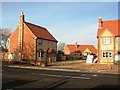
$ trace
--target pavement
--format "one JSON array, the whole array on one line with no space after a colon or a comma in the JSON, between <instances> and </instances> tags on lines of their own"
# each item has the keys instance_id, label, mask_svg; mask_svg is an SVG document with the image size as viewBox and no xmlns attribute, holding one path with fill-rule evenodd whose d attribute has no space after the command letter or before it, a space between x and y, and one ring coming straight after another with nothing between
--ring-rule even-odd
<instances>
[{"instance_id":1,"label":"pavement","mask_svg":"<svg viewBox=\"0 0 120 90\"><path fill-rule=\"evenodd\" d=\"M60 61L56 62L49 66L45 67L36 66L26 65L15 65L17 64L10 65L6 65L4 66L10 67L21 68L32 69L47 70L61 71L74 72L82 72L97 73L112 74L119 74L120 66L117 64L111 64L110 66L107 64L101 64L97 63L91 64L87 64L85 60L71 60L67 61Z\"/></svg>"}]
</instances>

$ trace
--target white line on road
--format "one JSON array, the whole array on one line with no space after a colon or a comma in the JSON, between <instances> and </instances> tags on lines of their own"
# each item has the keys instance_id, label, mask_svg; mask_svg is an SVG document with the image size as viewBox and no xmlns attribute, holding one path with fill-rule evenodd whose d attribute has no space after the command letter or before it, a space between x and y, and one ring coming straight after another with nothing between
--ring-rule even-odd
<instances>
[{"instance_id":1,"label":"white line on road","mask_svg":"<svg viewBox=\"0 0 120 90\"><path fill-rule=\"evenodd\" d=\"M46 76L59 77L66 77L71 78L84 79L92 79L88 77L81 77L77 76L79 77L73 76L64 76L60 75L48 74L43 74L33 73L31 74L39 75Z\"/></svg>"},{"instance_id":2,"label":"white line on road","mask_svg":"<svg viewBox=\"0 0 120 90\"><path fill-rule=\"evenodd\" d=\"M49 74L38 74L40 75L47 76L58 77L64 77L60 75L55 75Z\"/></svg>"},{"instance_id":3,"label":"white line on road","mask_svg":"<svg viewBox=\"0 0 120 90\"><path fill-rule=\"evenodd\" d=\"M95 77L99 75L95 74L93 76Z\"/></svg>"},{"instance_id":4,"label":"white line on road","mask_svg":"<svg viewBox=\"0 0 120 90\"><path fill-rule=\"evenodd\" d=\"M70 78L82 79L90 79L92 78L86 77L72 77Z\"/></svg>"},{"instance_id":5,"label":"white line on road","mask_svg":"<svg viewBox=\"0 0 120 90\"><path fill-rule=\"evenodd\" d=\"M85 76L87 74L81 74L81 76Z\"/></svg>"}]
</instances>

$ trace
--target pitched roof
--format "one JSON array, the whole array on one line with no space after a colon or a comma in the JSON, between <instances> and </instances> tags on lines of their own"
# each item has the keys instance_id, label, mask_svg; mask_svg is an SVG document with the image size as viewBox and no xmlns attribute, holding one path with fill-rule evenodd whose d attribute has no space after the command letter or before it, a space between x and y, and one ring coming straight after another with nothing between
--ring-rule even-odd
<instances>
[{"instance_id":1,"label":"pitched roof","mask_svg":"<svg viewBox=\"0 0 120 90\"><path fill-rule=\"evenodd\" d=\"M70 52L72 52L76 51L76 46L73 44L68 44L67 46Z\"/></svg>"},{"instance_id":2,"label":"pitched roof","mask_svg":"<svg viewBox=\"0 0 120 90\"><path fill-rule=\"evenodd\" d=\"M106 28L110 31L116 36L120 36L120 31L118 31L118 27L120 30L120 20L105 20L107 21L102 21L102 29L99 29L97 35L101 35L103 33Z\"/></svg>"},{"instance_id":3,"label":"pitched roof","mask_svg":"<svg viewBox=\"0 0 120 90\"><path fill-rule=\"evenodd\" d=\"M81 50L79 51L83 52L88 48L91 52L96 53L97 53L97 52L96 48L92 45L79 45L78 50Z\"/></svg>"},{"instance_id":4,"label":"pitched roof","mask_svg":"<svg viewBox=\"0 0 120 90\"><path fill-rule=\"evenodd\" d=\"M32 32L36 37L49 40L56 41L57 43L57 40L51 35L53 34L50 34L46 28L39 26L36 25L31 23L25 22L26 25Z\"/></svg>"},{"instance_id":5,"label":"pitched roof","mask_svg":"<svg viewBox=\"0 0 120 90\"><path fill-rule=\"evenodd\" d=\"M78 51L83 52L88 48L91 52L96 53L97 53L97 52L96 48L92 45L77 45L77 49L75 44L68 44L67 46L70 52Z\"/></svg>"}]
</instances>

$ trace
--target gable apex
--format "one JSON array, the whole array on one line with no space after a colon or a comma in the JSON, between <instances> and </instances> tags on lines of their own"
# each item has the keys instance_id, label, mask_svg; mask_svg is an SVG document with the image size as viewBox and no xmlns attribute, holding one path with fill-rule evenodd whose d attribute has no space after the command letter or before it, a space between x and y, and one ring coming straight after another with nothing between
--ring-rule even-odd
<instances>
[{"instance_id":1,"label":"gable apex","mask_svg":"<svg viewBox=\"0 0 120 90\"><path fill-rule=\"evenodd\" d=\"M11 32L13 33L9 36L9 40L13 35L17 30L18 30L19 26L18 26Z\"/></svg>"},{"instance_id":2,"label":"gable apex","mask_svg":"<svg viewBox=\"0 0 120 90\"><path fill-rule=\"evenodd\" d=\"M101 32L101 35L102 37L113 36L113 33L109 30L106 28L103 32L102 34Z\"/></svg>"},{"instance_id":3,"label":"gable apex","mask_svg":"<svg viewBox=\"0 0 120 90\"><path fill-rule=\"evenodd\" d=\"M91 50L88 48L87 47L84 51L84 52L88 52L91 53Z\"/></svg>"},{"instance_id":4,"label":"gable apex","mask_svg":"<svg viewBox=\"0 0 120 90\"><path fill-rule=\"evenodd\" d=\"M36 40L37 37L35 35L25 23L24 24L24 29L26 27L35 38Z\"/></svg>"},{"instance_id":5,"label":"gable apex","mask_svg":"<svg viewBox=\"0 0 120 90\"><path fill-rule=\"evenodd\" d=\"M101 36L101 35L104 31L106 28L115 36L119 36L120 35L119 28L120 24L120 20L119 19L117 20L104 20L102 23L102 28L100 30L98 27L97 36Z\"/></svg>"}]
</instances>

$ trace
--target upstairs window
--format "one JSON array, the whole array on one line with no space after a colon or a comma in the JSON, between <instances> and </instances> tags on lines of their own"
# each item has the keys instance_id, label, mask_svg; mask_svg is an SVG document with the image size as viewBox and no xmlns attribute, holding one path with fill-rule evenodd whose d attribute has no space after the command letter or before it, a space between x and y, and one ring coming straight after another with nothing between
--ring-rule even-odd
<instances>
[{"instance_id":1,"label":"upstairs window","mask_svg":"<svg viewBox=\"0 0 120 90\"><path fill-rule=\"evenodd\" d=\"M120 37L118 37L118 44L120 44Z\"/></svg>"},{"instance_id":2,"label":"upstairs window","mask_svg":"<svg viewBox=\"0 0 120 90\"><path fill-rule=\"evenodd\" d=\"M55 46L56 46L56 42L52 42L52 45Z\"/></svg>"},{"instance_id":3,"label":"upstairs window","mask_svg":"<svg viewBox=\"0 0 120 90\"><path fill-rule=\"evenodd\" d=\"M41 39L37 39L37 43L40 44L44 43L43 42L43 40Z\"/></svg>"},{"instance_id":4,"label":"upstairs window","mask_svg":"<svg viewBox=\"0 0 120 90\"><path fill-rule=\"evenodd\" d=\"M103 38L103 43L106 44L110 44L110 38Z\"/></svg>"}]
</instances>

